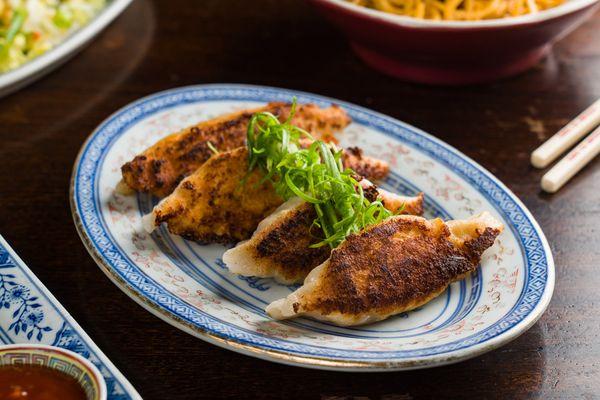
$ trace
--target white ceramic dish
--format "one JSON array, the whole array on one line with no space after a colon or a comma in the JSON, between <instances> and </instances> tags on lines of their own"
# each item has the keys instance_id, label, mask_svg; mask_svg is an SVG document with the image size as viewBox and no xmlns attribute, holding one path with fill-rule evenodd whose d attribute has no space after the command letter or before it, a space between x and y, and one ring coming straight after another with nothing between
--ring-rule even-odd
<instances>
[{"instance_id":1,"label":"white ceramic dish","mask_svg":"<svg viewBox=\"0 0 600 400\"><path fill-rule=\"evenodd\" d=\"M132 0L111 0L103 10L92 20L89 23L73 33L57 46L45 53L13 70L0 74L0 97L7 95L30 83L48 73L72 57L97 35L123 11L130 4Z\"/></svg>"},{"instance_id":2,"label":"white ceramic dish","mask_svg":"<svg viewBox=\"0 0 600 400\"><path fill-rule=\"evenodd\" d=\"M84 243L101 268L118 287L151 312L177 327L210 342L245 354L288 364L317 368L353 371L384 371L430 367L464 360L503 345L532 326L549 304L554 284L554 266L548 244L536 222L520 201L500 182L476 163L446 144L411 126L369 110L325 97L280 89L239 85L207 85L181 88L149 96L121 109L101 124L84 145L74 167L71 196L74 219ZM445 293L418 310L363 327L342 328L306 319L283 322L272 321L263 311L266 304L289 293L295 288L280 285L271 280L235 276L229 273L221 258L225 248L219 245L203 246L169 234L163 227L151 235L144 232L141 219L158 200L146 195L122 196L113 190L121 178L120 166L161 137L198 121L226 112L271 101L288 101L296 95L299 102L312 102L322 106L337 103L346 109L354 121L339 137L342 145L359 145L368 154L387 159L393 171L382 185L386 189L408 194L423 191L426 196L426 217L463 218L486 209L506 225L505 231L484 255L481 268L465 280L452 284Z\"/></svg>"}]
</instances>

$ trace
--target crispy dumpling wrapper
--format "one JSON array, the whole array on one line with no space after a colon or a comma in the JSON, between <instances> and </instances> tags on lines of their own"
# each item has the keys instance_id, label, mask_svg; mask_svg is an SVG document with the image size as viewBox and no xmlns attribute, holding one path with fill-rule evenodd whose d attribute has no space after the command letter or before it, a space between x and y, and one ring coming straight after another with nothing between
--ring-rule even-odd
<instances>
[{"instance_id":1,"label":"crispy dumpling wrapper","mask_svg":"<svg viewBox=\"0 0 600 400\"><path fill-rule=\"evenodd\" d=\"M258 112L271 112L282 122L289 117L292 105L288 103L274 102L258 108L244 110L224 115L202 122L166 136L122 166L123 179L116 188L120 193L127 194L135 191L148 192L158 197L164 197L171 193L183 178L193 173L213 155L211 145L222 152L245 146L248 124L253 115ZM346 111L335 105L324 109L313 104L299 104L290 123L309 132L316 138L326 141L335 141L334 134L345 128L351 121ZM374 168L366 163L363 168ZM359 153L357 163L361 158Z\"/></svg>"},{"instance_id":2,"label":"crispy dumpling wrapper","mask_svg":"<svg viewBox=\"0 0 600 400\"><path fill-rule=\"evenodd\" d=\"M294 197L286 202L260 223L257 229L249 240L238 243L238 245L224 253L223 260L231 272L247 276L272 277L279 282L285 284L301 283L311 270L322 263L329 257L331 250L330 246L309 247L319 242L318 236L321 232L311 232L311 227L317 216L312 204L305 202L298 197ZM406 214L421 215L423 211L423 193L414 197L400 196L378 188L364 179L362 183L366 193L374 197L379 197L389 210L395 212L400 209Z\"/></svg>"},{"instance_id":3,"label":"crispy dumpling wrapper","mask_svg":"<svg viewBox=\"0 0 600 400\"><path fill-rule=\"evenodd\" d=\"M285 201L276 192L270 182L261 183L263 175L259 168L248 174L248 151L245 146L233 150L219 153L214 155L192 174L185 178L170 195L163 199L154 209L150 215L144 217L144 227L149 232L162 223L166 223L170 232L191 240L207 243L233 243L250 238L260 222ZM360 168L381 173L387 173L387 164L383 161L371 159L363 156L359 159L353 156L344 160L344 166L354 169L354 163L359 163ZM402 198L390 194L387 199L391 207L402 202ZM364 167L372 163L368 160L373 160L372 164L378 166L373 168ZM386 166L385 172L381 168L382 164Z\"/></svg>"},{"instance_id":4,"label":"crispy dumpling wrapper","mask_svg":"<svg viewBox=\"0 0 600 400\"><path fill-rule=\"evenodd\" d=\"M485 250L492 246L496 237L503 231L503 225L485 212L469 219L444 222L440 219L429 220L414 216L394 216L357 234L349 236L339 247L332 251L331 256L308 275L303 286L285 298L271 303L266 309L267 313L275 319L285 319L305 316L343 326L360 325L382 320L399 313L411 310L428 302L443 292L450 283L461 279L476 269Z\"/></svg>"}]
</instances>

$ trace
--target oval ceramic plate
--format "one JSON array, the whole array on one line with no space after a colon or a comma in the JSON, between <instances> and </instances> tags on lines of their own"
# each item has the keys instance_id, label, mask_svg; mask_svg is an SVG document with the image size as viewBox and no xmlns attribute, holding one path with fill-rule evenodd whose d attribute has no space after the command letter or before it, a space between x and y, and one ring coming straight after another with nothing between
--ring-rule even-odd
<instances>
[{"instance_id":1,"label":"oval ceramic plate","mask_svg":"<svg viewBox=\"0 0 600 400\"><path fill-rule=\"evenodd\" d=\"M123 12L126 7L130 4L132 0L108 0L105 8L86 25L75 31L54 48L24 64L13 70L0 74L0 97L11 93L28 84L53 70L73 56L98 34L119 15Z\"/></svg>"},{"instance_id":2,"label":"oval ceramic plate","mask_svg":"<svg viewBox=\"0 0 600 400\"><path fill-rule=\"evenodd\" d=\"M284 363L317 368L347 370L392 370L420 368L460 361L493 349L513 339L533 325L547 307L553 291L554 271L552 257L544 235L526 208L503 184L474 162L446 144L411 126L361 107L316 95L273 88L236 85L209 85L180 88L152 95L121 109L99 126L84 145L74 166L71 195L75 223L86 246L103 271L124 291L148 310L177 327L212 343L249 355ZM163 227L151 235L143 232L141 219L159 200L147 195L122 196L113 190L120 179L120 166L166 134L220 114L273 101L290 101L294 95L301 102L312 102L324 107L334 102L345 108L354 121L339 137L342 145L358 145L368 153L390 162L392 172L381 187L405 194L426 193L426 217L465 218L486 209L506 225L505 231L484 255L480 269L464 280L453 284L439 297L419 309L368 326L345 328L305 319L280 322L270 319L263 310L267 304L290 293L295 288L278 284L272 280L236 276L229 273L221 258L225 248L219 245L203 246L169 234Z\"/></svg>"}]
</instances>

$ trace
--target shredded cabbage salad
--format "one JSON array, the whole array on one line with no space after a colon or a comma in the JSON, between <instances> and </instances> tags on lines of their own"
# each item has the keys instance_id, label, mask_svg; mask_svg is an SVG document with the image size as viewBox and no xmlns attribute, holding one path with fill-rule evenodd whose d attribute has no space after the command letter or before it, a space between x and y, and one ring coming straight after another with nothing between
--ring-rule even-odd
<instances>
[{"instance_id":1,"label":"shredded cabbage salad","mask_svg":"<svg viewBox=\"0 0 600 400\"><path fill-rule=\"evenodd\" d=\"M0 0L0 73L5 72L18 67L24 63L46 52L58 44L73 31L88 23L106 4L106 0Z\"/></svg>"}]
</instances>

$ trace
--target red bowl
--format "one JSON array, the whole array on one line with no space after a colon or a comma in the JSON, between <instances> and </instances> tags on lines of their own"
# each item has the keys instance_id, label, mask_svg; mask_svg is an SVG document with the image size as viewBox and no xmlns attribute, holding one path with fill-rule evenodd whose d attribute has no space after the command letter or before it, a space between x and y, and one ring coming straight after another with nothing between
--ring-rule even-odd
<instances>
[{"instance_id":1,"label":"red bowl","mask_svg":"<svg viewBox=\"0 0 600 400\"><path fill-rule=\"evenodd\" d=\"M309 0L327 18L347 35L355 52L369 65L382 72L404 80L432 84L458 85L487 82L519 73L533 66L547 53L554 42L578 26L596 10L600 0L569 0L560 6L534 14L508 18L478 21L433 21L395 15L354 5L344 0Z\"/></svg>"}]
</instances>

